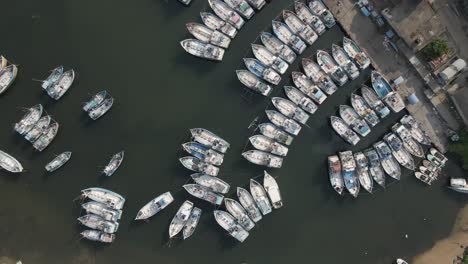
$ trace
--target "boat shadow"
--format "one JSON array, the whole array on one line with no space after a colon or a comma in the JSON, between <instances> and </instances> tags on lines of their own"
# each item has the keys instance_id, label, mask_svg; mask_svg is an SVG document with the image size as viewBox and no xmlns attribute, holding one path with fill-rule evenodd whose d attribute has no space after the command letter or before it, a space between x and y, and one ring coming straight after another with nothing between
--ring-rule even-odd
<instances>
[{"instance_id":1,"label":"boat shadow","mask_svg":"<svg viewBox=\"0 0 468 264\"><path fill-rule=\"evenodd\" d=\"M173 65L173 69L177 69L181 67L189 67L191 71L195 71L197 75L204 75L211 74L214 69L219 66L220 62L211 61L199 58L185 52L181 46L179 52L175 58Z\"/></svg>"}]
</instances>

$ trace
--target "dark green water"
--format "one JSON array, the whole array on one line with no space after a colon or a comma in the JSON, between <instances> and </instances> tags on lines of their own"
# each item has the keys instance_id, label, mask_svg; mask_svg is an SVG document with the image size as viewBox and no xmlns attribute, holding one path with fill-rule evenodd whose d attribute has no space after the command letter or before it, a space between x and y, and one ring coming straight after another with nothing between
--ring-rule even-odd
<instances>
[{"instance_id":1,"label":"dark green water","mask_svg":"<svg viewBox=\"0 0 468 264\"><path fill-rule=\"evenodd\" d=\"M168 225L179 205L189 197L181 187L188 179L189 172L176 161L182 154L180 144L188 140L188 128L205 127L221 135L231 143L219 176L234 186L246 185L250 178L261 174L262 169L248 163L240 155L252 131L246 130L249 123L267 107L269 99L254 97L251 103L241 98L242 88L234 73L250 48L250 44L280 11L290 5L289 1L274 1L245 25L231 45L222 63L207 62L185 54L178 42L188 36L184 23L200 20L198 15L207 1L197 0L187 9L175 1L168 4L161 0L115 1L66 0L60 1L47 0L33 3L26 1L12 1L2 4L4 26L1 30L0 52L20 66L19 75L13 87L0 98L0 148L18 157L28 171L20 175L10 175L0 171L0 256L22 257L25 264L102 263L264 263L389 263L397 256L408 259L431 246L433 242L448 235L463 199L446 189L446 177L427 189L405 170L401 183L392 184L384 191L380 189L373 195L363 193L358 199L337 196L329 185L326 164L326 156L350 147L331 130L328 119L342 103L348 103L350 93L369 77L369 70L342 88L322 105L293 143L282 169L269 171L278 178L285 202L285 207L263 218L245 243L238 244L215 223L210 206L191 198L205 212L195 233L188 241L175 241L170 248L166 245ZM80 206L72 201L82 188L100 186L114 190L128 198L115 244L104 246L77 240L81 227L76 224ZM22 115L20 107L31 106L40 102L61 125L59 134L50 147L41 153L34 152L29 144L13 132L12 126ZM44 78L48 71L60 64L74 68L80 76L71 89L58 103L49 99L32 78ZM89 95L106 88L117 100L108 115L92 123L82 112L81 104ZM131 221L139 208L152 198L170 189L176 200L171 206L146 223L135 224ZM98 172L106 163L110 155L122 149L126 150L126 160L113 178L101 179ZM73 151L72 161L52 175L46 175L43 167L54 155L67 150ZM315 45L307 49L305 56L313 55L318 48L330 49L332 42L338 42L344 33L336 26L320 38ZM391 115L353 150L362 150L380 138L401 115ZM447 175L461 175L461 171L452 162L445 171ZM282 85L275 88L274 94L283 96ZM290 82L288 71L282 84ZM290 69L297 71L299 59Z\"/></svg>"}]
</instances>

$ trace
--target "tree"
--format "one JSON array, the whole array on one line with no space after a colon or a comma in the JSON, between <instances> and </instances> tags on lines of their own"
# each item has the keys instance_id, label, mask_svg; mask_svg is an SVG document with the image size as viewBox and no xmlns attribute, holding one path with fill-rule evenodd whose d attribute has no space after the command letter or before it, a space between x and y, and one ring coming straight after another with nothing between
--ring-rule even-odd
<instances>
[{"instance_id":1,"label":"tree","mask_svg":"<svg viewBox=\"0 0 468 264\"><path fill-rule=\"evenodd\" d=\"M467 130L463 130L460 134L460 140L456 142L451 143L449 147L449 150L461 156L463 164L463 169L468 169L468 132Z\"/></svg>"},{"instance_id":2,"label":"tree","mask_svg":"<svg viewBox=\"0 0 468 264\"><path fill-rule=\"evenodd\" d=\"M425 47L422 49L422 53L426 59L431 60L435 59L443 55L443 54L447 54L450 50L450 49L446 40L441 38L437 38L430 43Z\"/></svg>"}]
</instances>

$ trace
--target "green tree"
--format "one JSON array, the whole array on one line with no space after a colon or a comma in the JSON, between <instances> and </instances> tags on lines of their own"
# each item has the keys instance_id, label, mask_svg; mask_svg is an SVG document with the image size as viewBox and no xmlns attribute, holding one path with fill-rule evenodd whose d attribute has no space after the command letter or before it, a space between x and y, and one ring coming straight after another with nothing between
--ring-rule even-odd
<instances>
[{"instance_id":1,"label":"green tree","mask_svg":"<svg viewBox=\"0 0 468 264\"><path fill-rule=\"evenodd\" d=\"M460 140L456 142L451 143L449 147L449 150L461 156L463 163L463 167L464 169L468 169L468 132L467 130L463 130L460 134Z\"/></svg>"},{"instance_id":2,"label":"green tree","mask_svg":"<svg viewBox=\"0 0 468 264\"><path fill-rule=\"evenodd\" d=\"M451 50L450 49L446 40L441 38L437 38L430 43L425 47L422 50L422 54L427 58L425 59L431 60L435 59L449 52Z\"/></svg>"}]
</instances>

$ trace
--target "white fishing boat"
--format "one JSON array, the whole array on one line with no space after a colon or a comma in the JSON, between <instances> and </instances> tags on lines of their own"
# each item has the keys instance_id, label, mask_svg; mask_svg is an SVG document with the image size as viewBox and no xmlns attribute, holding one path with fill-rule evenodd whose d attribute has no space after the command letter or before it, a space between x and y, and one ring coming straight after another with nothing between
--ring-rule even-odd
<instances>
[{"instance_id":1,"label":"white fishing boat","mask_svg":"<svg viewBox=\"0 0 468 264\"><path fill-rule=\"evenodd\" d=\"M377 125L380 121L379 118L375 112L371 107L370 108L364 99L364 98L356 94L352 93L351 96L351 105L361 118L363 118L369 125L373 127Z\"/></svg>"},{"instance_id":2,"label":"white fishing boat","mask_svg":"<svg viewBox=\"0 0 468 264\"><path fill-rule=\"evenodd\" d=\"M468 193L468 185L467 181L463 178L451 178L450 180L450 184L449 188L455 191L462 193Z\"/></svg>"},{"instance_id":3,"label":"white fishing boat","mask_svg":"<svg viewBox=\"0 0 468 264\"><path fill-rule=\"evenodd\" d=\"M390 114L390 111L378 97L370 88L365 85L363 85L362 84L361 93L364 99L370 107L376 111L380 118L384 118Z\"/></svg>"},{"instance_id":4,"label":"white fishing boat","mask_svg":"<svg viewBox=\"0 0 468 264\"><path fill-rule=\"evenodd\" d=\"M247 0L248 3L253 7L258 10L261 10L264 6L266 3L266 1L264 0Z\"/></svg>"},{"instance_id":5,"label":"white fishing boat","mask_svg":"<svg viewBox=\"0 0 468 264\"><path fill-rule=\"evenodd\" d=\"M328 163L329 177L331 185L336 192L341 195L342 195L345 187L344 185L344 181L342 176L342 172L341 163L339 158L337 155L333 155L328 157Z\"/></svg>"},{"instance_id":6,"label":"white fishing boat","mask_svg":"<svg viewBox=\"0 0 468 264\"><path fill-rule=\"evenodd\" d=\"M103 218L97 215L92 214L88 214L83 216L82 216L77 219L79 223L85 226L90 228L99 230L110 234L114 233L118 230L119 224L120 223L115 222L107 221Z\"/></svg>"},{"instance_id":7,"label":"white fishing boat","mask_svg":"<svg viewBox=\"0 0 468 264\"><path fill-rule=\"evenodd\" d=\"M49 75L46 79L42 81L42 83L41 87L46 90L53 85L59 80L63 73L64 67L61 65L52 70Z\"/></svg>"},{"instance_id":8,"label":"white fishing boat","mask_svg":"<svg viewBox=\"0 0 468 264\"><path fill-rule=\"evenodd\" d=\"M284 86L284 90L287 97L294 103L310 114L314 114L317 110L318 108L316 104L308 97L299 90L297 88L290 86Z\"/></svg>"},{"instance_id":9,"label":"white fishing boat","mask_svg":"<svg viewBox=\"0 0 468 264\"><path fill-rule=\"evenodd\" d=\"M53 121L49 126L35 142L34 140L33 146L36 150L41 151L48 147L53 140L56 136L58 132L59 126L58 122Z\"/></svg>"},{"instance_id":10,"label":"white fishing boat","mask_svg":"<svg viewBox=\"0 0 468 264\"><path fill-rule=\"evenodd\" d=\"M317 61L319 65L325 73L326 73L340 86L344 85L348 80L348 77L344 71L338 66L330 55L330 54L325 51L321 50L317 50Z\"/></svg>"},{"instance_id":11,"label":"white fishing boat","mask_svg":"<svg viewBox=\"0 0 468 264\"><path fill-rule=\"evenodd\" d=\"M255 13L255 12L251 6L249 5L247 1L243 0L224 0L224 2L242 16L247 19L250 19Z\"/></svg>"},{"instance_id":12,"label":"white fishing boat","mask_svg":"<svg viewBox=\"0 0 468 264\"><path fill-rule=\"evenodd\" d=\"M200 173L193 173L195 174L191 174L191 178L198 184L218 193L225 194L229 192L230 186L227 182L224 181L219 178L212 176Z\"/></svg>"},{"instance_id":13,"label":"white fishing boat","mask_svg":"<svg viewBox=\"0 0 468 264\"><path fill-rule=\"evenodd\" d=\"M164 209L174 201L174 199L171 193L170 192L166 192L162 194L153 199L142 207L138 212L135 218L135 220L142 220L147 219L153 216L159 212Z\"/></svg>"},{"instance_id":14,"label":"white fishing boat","mask_svg":"<svg viewBox=\"0 0 468 264\"><path fill-rule=\"evenodd\" d=\"M24 135L30 131L35 125L38 122L42 115L43 111L43 107L40 103L28 109L19 122L15 123L14 128L15 131L21 135Z\"/></svg>"},{"instance_id":15,"label":"white fishing boat","mask_svg":"<svg viewBox=\"0 0 468 264\"><path fill-rule=\"evenodd\" d=\"M8 61L4 56L0 55L0 70L4 69L7 65L8 63Z\"/></svg>"},{"instance_id":16,"label":"white fishing boat","mask_svg":"<svg viewBox=\"0 0 468 264\"><path fill-rule=\"evenodd\" d=\"M411 133L406 126L403 125L399 123L396 123L396 124L392 126L392 131L398 135L401 139L406 150L413 155L420 158L424 157L424 151L421 145L420 145L412 138Z\"/></svg>"},{"instance_id":17,"label":"white fishing boat","mask_svg":"<svg viewBox=\"0 0 468 264\"><path fill-rule=\"evenodd\" d=\"M205 162L209 163L213 165L218 166L222 164L224 159L224 155L204 145L197 142L189 142L182 144L182 146L186 152L196 157Z\"/></svg>"},{"instance_id":18,"label":"white fishing boat","mask_svg":"<svg viewBox=\"0 0 468 264\"><path fill-rule=\"evenodd\" d=\"M313 0L308 2L310 10L315 14L319 16L324 22L328 29L329 28L333 27L336 23L335 18L334 18L332 13L327 9L321 0Z\"/></svg>"},{"instance_id":19,"label":"white fishing boat","mask_svg":"<svg viewBox=\"0 0 468 264\"><path fill-rule=\"evenodd\" d=\"M0 72L0 94L4 93L12 84L14 81L17 75L17 72L18 70L16 65L11 64L1 69Z\"/></svg>"},{"instance_id":20,"label":"white fishing boat","mask_svg":"<svg viewBox=\"0 0 468 264\"><path fill-rule=\"evenodd\" d=\"M394 157L400 165L410 170L415 170L415 164L414 160L409 152L407 152L403 145L402 141L394 134L392 133L387 133L383 138L390 148Z\"/></svg>"},{"instance_id":21,"label":"white fishing boat","mask_svg":"<svg viewBox=\"0 0 468 264\"><path fill-rule=\"evenodd\" d=\"M391 150L387 144L382 141L379 141L373 145L377 152L379 156L381 164L385 172L391 177L397 180L400 180L401 175L401 171L400 167L393 157L392 154Z\"/></svg>"},{"instance_id":22,"label":"white fishing boat","mask_svg":"<svg viewBox=\"0 0 468 264\"><path fill-rule=\"evenodd\" d=\"M179 159L179 160L184 167L192 171L196 172L200 172L213 176L217 176L219 172L219 168L212 165L208 163L204 162L199 159L195 157L187 156L188 157L183 157Z\"/></svg>"},{"instance_id":23,"label":"white fishing boat","mask_svg":"<svg viewBox=\"0 0 468 264\"><path fill-rule=\"evenodd\" d=\"M67 152L62 153L54 158L53 160L46 164L45 168L48 172L52 172L58 169L67 163L70 159L72 155L72 152L67 151Z\"/></svg>"},{"instance_id":24,"label":"white fishing boat","mask_svg":"<svg viewBox=\"0 0 468 264\"><path fill-rule=\"evenodd\" d=\"M264 96L268 96L272 91L272 87L266 83L249 71L245 70L236 70L237 78L238 76L239 81L243 84L248 88Z\"/></svg>"},{"instance_id":25,"label":"white fishing boat","mask_svg":"<svg viewBox=\"0 0 468 264\"><path fill-rule=\"evenodd\" d=\"M100 203L95 201L91 201L83 204L81 206L86 212L88 214L94 214L99 216L103 218L104 220L112 222L116 222L121 219L122 214L122 210L115 210L107 207L106 204Z\"/></svg>"},{"instance_id":26,"label":"white fishing boat","mask_svg":"<svg viewBox=\"0 0 468 264\"><path fill-rule=\"evenodd\" d=\"M278 111L287 117L295 120L302 124L306 124L307 120L309 119L309 115L303 110L296 105L296 104L289 100L285 99L281 97L274 97L271 99L273 104Z\"/></svg>"},{"instance_id":27,"label":"white fishing boat","mask_svg":"<svg viewBox=\"0 0 468 264\"><path fill-rule=\"evenodd\" d=\"M305 75L311 79L319 88L329 95L332 95L338 88L336 85L328 75L322 70L321 69L319 65L315 63L312 59L308 58L303 58L302 60L302 64L304 71Z\"/></svg>"},{"instance_id":28,"label":"white fishing boat","mask_svg":"<svg viewBox=\"0 0 468 264\"><path fill-rule=\"evenodd\" d=\"M278 56L290 64L294 62L297 57L296 53L288 46L281 41L272 34L268 32L262 32L260 36L261 41L264 46L273 54L276 56Z\"/></svg>"},{"instance_id":29,"label":"white fishing boat","mask_svg":"<svg viewBox=\"0 0 468 264\"><path fill-rule=\"evenodd\" d=\"M278 73L273 69L262 64L259 60L251 58L244 58L244 63L247 69L252 73L258 77L261 78L270 83L276 85L281 81L281 77L279 73Z\"/></svg>"},{"instance_id":30,"label":"white fishing boat","mask_svg":"<svg viewBox=\"0 0 468 264\"><path fill-rule=\"evenodd\" d=\"M278 209L282 207L283 205L282 196L280 192L279 187L275 179L269 174L265 171L264 172L264 177L263 186L269 197L271 202L271 204L274 209Z\"/></svg>"},{"instance_id":31,"label":"white fishing boat","mask_svg":"<svg viewBox=\"0 0 468 264\"><path fill-rule=\"evenodd\" d=\"M387 80L383 76L383 75L376 71L372 71L371 75L371 79L372 85L379 98L383 100L394 112L398 113L405 108L405 104L399 93L393 90L391 86Z\"/></svg>"},{"instance_id":32,"label":"white fishing boat","mask_svg":"<svg viewBox=\"0 0 468 264\"><path fill-rule=\"evenodd\" d=\"M194 56L206 59L218 61L222 61L225 51L224 49L207 43L205 43L196 39L185 39L180 42L181 46L183 47L185 51Z\"/></svg>"},{"instance_id":33,"label":"white fishing boat","mask_svg":"<svg viewBox=\"0 0 468 264\"><path fill-rule=\"evenodd\" d=\"M331 116L330 118L332 127L338 135L351 145L356 145L360 140L359 136L351 129L348 126L341 118L335 116Z\"/></svg>"},{"instance_id":34,"label":"white fishing boat","mask_svg":"<svg viewBox=\"0 0 468 264\"><path fill-rule=\"evenodd\" d=\"M369 166L369 172L375 182L377 182L381 187L385 188L385 175L383 169L382 169L380 160L377 152L372 148L365 150L364 153L368 160Z\"/></svg>"},{"instance_id":35,"label":"white fishing boat","mask_svg":"<svg viewBox=\"0 0 468 264\"><path fill-rule=\"evenodd\" d=\"M91 97L91 99L84 104L83 109L85 112L89 112L94 110L101 105L108 96L109 95L107 91L105 90L99 92L98 93Z\"/></svg>"},{"instance_id":36,"label":"white fishing boat","mask_svg":"<svg viewBox=\"0 0 468 264\"><path fill-rule=\"evenodd\" d=\"M234 217L230 214L224 211L218 210L214 210L214 215L217 222L220 226L228 232L231 236L235 238L240 242L244 242L247 238L249 235L249 233L237 223Z\"/></svg>"},{"instance_id":37,"label":"white fishing boat","mask_svg":"<svg viewBox=\"0 0 468 264\"><path fill-rule=\"evenodd\" d=\"M342 166L342 174L346 189L347 189L352 196L356 198L358 196L360 189L360 184L358 180L358 178L356 174L356 164L351 151L345 151L343 152L339 152L339 155Z\"/></svg>"},{"instance_id":38,"label":"white fishing boat","mask_svg":"<svg viewBox=\"0 0 468 264\"><path fill-rule=\"evenodd\" d=\"M413 138L414 139L419 143L425 145L431 145L431 141L423 129L421 124L420 124L410 115L404 115L400 120L401 124L405 125L410 131Z\"/></svg>"},{"instance_id":39,"label":"white fishing boat","mask_svg":"<svg viewBox=\"0 0 468 264\"><path fill-rule=\"evenodd\" d=\"M220 194L216 193L205 187L198 184L186 184L182 186L188 193L195 197L208 202L215 205L221 205L222 202L224 198L224 196Z\"/></svg>"},{"instance_id":40,"label":"white fishing boat","mask_svg":"<svg viewBox=\"0 0 468 264\"><path fill-rule=\"evenodd\" d=\"M217 30L225 34L231 38L232 40L237 34L237 29L229 23L228 23L221 19L217 16L209 12L201 12L200 15L203 22L206 26L213 30Z\"/></svg>"},{"instance_id":41,"label":"white fishing boat","mask_svg":"<svg viewBox=\"0 0 468 264\"><path fill-rule=\"evenodd\" d=\"M290 145L292 142L294 138L290 135L284 131L275 126L274 124L270 123L263 123L258 126L258 127L261 133L266 136L278 142L279 143L286 145Z\"/></svg>"},{"instance_id":42,"label":"white fishing boat","mask_svg":"<svg viewBox=\"0 0 468 264\"><path fill-rule=\"evenodd\" d=\"M237 195L240 202L243 207L246 211L250 219L251 219L255 222L259 222L262 218L262 214L258 208L253 197L251 195L246 189L239 187L237 187Z\"/></svg>"},{"instance_id":43,"label":"white fishing boat","mask_svg":"<svg viewBox=\"0 0 468 264\"><path fill-rule=\"evenodd\" d=\"M193 203L190 201L186 200L180 207L173 218L170 224L169 229L169 237L172 238L178 234L182 230L189 218L192 210L193 208Z\"/></svg>"},{"instance_id":44,"label":"white fishing boat","mask_svg":"<svg viewBox=\"0 0 468 264\"><path fill-rule=\"evenodd\" d=\"M0 150L0 167L12 173L19 173L24 171L22 170L24 170L22 165L17 159L3 151Z\"/></svg>"},{"instance_id":45,"label":"white fishing boat","mask_svg":"<svg viewBox=\"0 0 468 264\"><path fill-rule=\"evenodd\" d=\"M281 74L285 73L289 66L284 60L274 55L265 47L261 45L257 44L251 44L253 53L256 58L262 63L267 66L272 68Z\"/></svg>"},{"instance_id":46,"label":"white fishing boat","mask_svg":"<svg viewBox=\"0 0 468 264\"><path fill-rule=\"evenodd\" d=\"M92 241L100 242L105 243L112 243L115 239L115 234L109 234L101 231L95 230L86 230L80 233L80 234L82 237ZM16 264L20 264L22 263L18 263Z\"/></svg>"},{"instance_id":47,"label":"white fishing boat","mask_svg":"<svg viewBox=\"0 0 468 264\"><path fill-rule=\"evenodd\" d=\"M265 110L266 114L270 121L277 126L283 129L287 132L293 135L297 136L299 133L301 129L301 127L297 122L293 120L288 118L282 114L274 110Z\"/></svg>"},{"instance_id":48,"label":"white fishing boat","mask_svg":"<svg viewBox=\"0 0 468 264\"><path fill-rule=\"evenodd\" d=\"M336 44L332 44L332 53L333 57L340 67L345 70L351 80L352 80L356 79L359 75L359 70L355 64L351 60L347 55L344 49Z\"/></svg>"},{"instance_id":49,"label":"white fishing boat","mask_svg":"<svg viewBox=\"0 0 468 264\"><path fill-rule=\"evenodd\" d=\"M436 149L434 148L430 148L429 152L434 158L434 160L438 160L436 161L440 164L439 166L443 167L446 163L448 160L445 156Z\"/></svg>"},{"instance_id":50,"label":"white fishing boat","mask_svg":"<svg viewBox=\"0 0 468 264\"><path fill-rule=\"evenodd\" d=\"M195 141L222 153L225 153L230 146L230 144L225 140L208 130L203 128L191 128L190 132L194 140Z\"/></svg>"},{"instance_id":51,"label":"white fishing boat","mask_svg":"<svg viewBox=\"0 0 468 264\"><path fill-rule=\"evenodd\" d=\"M426 185L431 185L434 179L434 178L429 175L426 174L418 171L414 173L414 174L416 178L424 183L428 184Z\"/></svg>"},{"instance_id":52,"label":"white fishing boat","mask_svg":"<svg viewBox=\"0 0 468 264\"><path fill-rule=\"evenodd\" d=\"M219 0L208 0L208 2L210 6L213 10L216 15L225 21L229 23L239 30L245 23L244 19L235 11L224 2Z\"/></svg>"},{"instance_id":53,"label":"white fishing boat","mask_svg":"<svg viewBox=\"0 0 468 264\"><path fill-rule=\"evenodd\" d=\"M366 53L352 40L346 37L343 37L343 47L349 57L351 58L358 64L359 68L363 70L369 67L370 63L370 60Z\"/></svg>"},{"instance_id":54,"label":"white fishing boat","mask_svg":"<svg viewBox=\"0 0 468 264\"><path fill-rule=\"evenodd\" d=\"M258 208L259 208L263 215L265 215L271 213L272 209L271 205L266 192L262 185L253 179L251 179L250 182L250 192L252 196L255 201Z\"/></svg>"},{"instance_id":55,"label":"white fishing boat","mask_svg":"<svg viewBox=\"0 0 468 264\"><path fill-rule=\"evenodd\" d=\"M293 49L295 53L300 54L302 54L306 48L307 47L304 41L298 36L292 32L286 24L273 20L272 22L273 32L279 40L280 40L287 45Z\"/></svg>"},{"instance_id":56,"label":"white fishing boat","mask_svg":"<svg viewBox=\"0 0 468 264\"><path fill-rule=\"evenodd\" d=\"M255 224L250 218L247 213L247 211L243 208L241 204L235 200L230 198L225 198L224 202L226 208L228 212L236 218L236 220L246 231L250 231L255 225Z\"/></svg>"},{"instance_id":57,"label":"white fishing boat","mask_svg":"<svg viewBox=\"0 0 468 264\"><path fill-rule=\"evenodd\" d=\"M195 230L198 225L202 212L201 208L195 207L192 210L190 215L183 229L183 238L184 240L188 238L193 234Z\"/></svg>"},{"instance_id":58,"label":"white fishing boat","mask_svg":"<svg viewBox=\"0 0 468 264\"><path fill-rule=\"evenodd\" d=\"M304 2L300 1L295 1L294 8L295 6L295 11L298 17L305 23L311 26L315 32L319 35L321 35L326 32L326 27L324 23L322 22L318 16L314 15Z\"/></svg>"},{"instance_id":59,"label":"white fishing boat","mask_svg":"<svg viewBox=\"0 0 468 264\"><path fill-rule=\"evenodd\" d=\"M45 116L41 118L37 122L29 132L25 134L25 139L31 142L32 143L38 139L46 130L49 126L52 120L53 119L49 116Z\"/></svg>"},{"instance_id":60,"label":"white fishing boat","mask_svg":"<svg viewBox=\"0 0 468 264\"><path fill-rule=\"evenodd\" d=\"M56 100L59 100L69 89L73 83L75 78L75 73L73 69L64 72L56 82L46 89L47 92L50 97Z\"/></svg>"},{"instance_id":61,"label":"white fishing boat","mask_svg":"<svg viewBox=\"0 0 468 264\"><path fill-rule=\"evenodd\" d=\"M357 167L357 176L359 180L360 184L364 189L370 193L374 192L373 191L373 181L371 176L369 173L369 168L368 161L365 155L361 152L356 152L355 154L354 152L354 157Z\"/></svg>"},{"instance_id":62,"label":"white fishing boat","mask_svg":"<svg viewBox=\"0 0 468 264\"><path fill-rule=\"evenodd\" d=\"M93 109L88 112L89 117L94 120L97 120L109 111L113 105L114 101L114 98L112 97L107 97L102 103Z\"/></svg>"},{"instance_id":63,"label":"white fishing boat","mask_svg":"<svg viewBox=\"0 0 468 264\"><path fill-rule=\"evenodd\" d=\"M109 190L97 187L93 187L85 189L84 189L80 192L82 192L82 197L91 199L92 200L102 203L106 204L109 208L117 210L121 210L123 207L125 202L125 198L119 194Z\"/></svg>"},{"instance_id":64,"label":"white fishing boat","mask_svg":"<svg viewBox=\"0 0 468 264\"><path fill-rule=\"evenodd\" d=\"M320 89L305 75L301 72L292 71L292 76L293 82L298 89L302 92L314 100L317 104L321 104L322 103L327 99L327 95Z\"/></svg>"},{"instance_id":65,"label":"white fishing boat","mask_svg":"<svg viewBox=\"0 0 468 264\"><path fill-rule=\"evenodd\" d=\"M360 117L356 112L354 109L347 105L340 105L339 108L339 112L340 116L347 125L349 126L356 132L361 136L364 137L368 135L371 131L371 130L367 123L362 119Z\"/></svg>"},{"instance_id":66,"label":"white fishing boat","mask_svg":"<svg viewBox=\"0 0 468 264\"><path fill-rule=\"evenodd\" d=\"M293 33L296 34L302 38L307 44L312 45L318 39L318 35L317 34L310 26L306 24L290 10L284 10L283 13L283 18L286 24Z\"/></svg>"},{"instance_id":67,"label":"white fishing boat","mask_svg":"<svg viewBox=\"0 0 468 264\"><path fill-rule=\"evenodd\" d=\"M273 154L280 156L286 156L288 152L288 148L273 140L263 135L254 135L249 138L249 140L254 147L259 150L272 153Z\"/></svg>"},{"instance_id":68,"label":"white fishing boat","mask_svg":"<svg viewBox=\"0 0 468 264\"><path fill-rule=\"evenodd\" d=\"M243 151L242 156L250 162L257 165L269 167L274 168L281 168L283 160L283 158L275 156L269 153L257 150L250 150L245 152L244 153Z\"/></svg>"},{"instance_id":69,"label":"white fishing boat","mask_svg":"<svg viewBox=\"0 0 468 264\"><path fill-rule=\"evenodd\" d=\"M220 32L216 30L213 30L209 28L208 27L198 23L190 22L192 23L187 23L186 26L189 32L197 39L203 42L209 43L218 46L222 48L228 48L231 41L231 39L227 36Z\"/></svg>"},{"instance_id":70,"label":"white fishing boat","mask_svg":"<svg viewBox=\"0 0 468 264\"><path fill-rule=\"evenodd\" d=\"M123 161L124 157L124 150L113 155L111 159L107 165L105 167L103 171L103 174L108 177L113 175L115 172L120 166Z\"/></svg>"}]
</instances>

